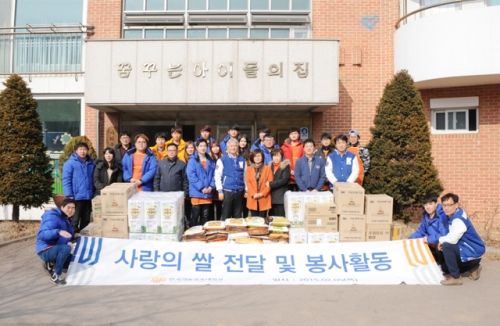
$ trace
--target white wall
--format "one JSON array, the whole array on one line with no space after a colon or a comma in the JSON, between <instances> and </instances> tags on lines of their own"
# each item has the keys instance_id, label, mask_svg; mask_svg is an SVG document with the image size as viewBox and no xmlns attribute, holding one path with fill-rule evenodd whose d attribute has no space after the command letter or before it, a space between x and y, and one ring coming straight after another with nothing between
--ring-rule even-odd
<instances>
[{"instance_id":1,"label":"white wall","mask_svg":"<svg viewBox=\"0 0 500 326\"><path fill-rule=\"evenodd\" d=\"M450 87L500 83L500 6L498 7L485 7L444 13L423 18L411 22L399 28L395 33L394 47L395 51L395 72L406 68L414 79L418 88Z\"/></svg>"}]
</instances>

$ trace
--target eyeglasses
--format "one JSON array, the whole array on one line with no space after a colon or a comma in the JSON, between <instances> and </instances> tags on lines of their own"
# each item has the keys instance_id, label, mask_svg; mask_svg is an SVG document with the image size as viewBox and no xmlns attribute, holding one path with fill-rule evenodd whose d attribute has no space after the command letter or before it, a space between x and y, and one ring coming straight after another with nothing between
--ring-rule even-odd
<instances>
[{"instance_id":1,"label":"eyeglasses","mask_svg":"<svg viewBox=\"0 0 500 326\"><path fill-rule=\"evenodd\" d=\"M457 204L458 203L454 203L452 204L443 204L441 205L445 208L451 207Z\"/></svg>"}]
</instances>

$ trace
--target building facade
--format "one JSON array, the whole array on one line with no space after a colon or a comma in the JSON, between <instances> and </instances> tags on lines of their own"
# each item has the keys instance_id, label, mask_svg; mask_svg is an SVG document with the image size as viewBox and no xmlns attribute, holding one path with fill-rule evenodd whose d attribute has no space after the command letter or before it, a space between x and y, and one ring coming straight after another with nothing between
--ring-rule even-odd
<instances>
[{"instance_id":1,"label":"building facade","mask_svg":"<svg viewBox=\"0 0 500 326\"><path fill-rule=\"evenodd\" d=\"M374 115L385 85L396 71L407 68L421 91L431 129L435 162L446 190L458 193L470 214L485 223L495 206L500 203L500 155L496 148L500 146L500 81L498 29L500 9L496 0L459 1L453 5L429 7L444 1L424 0L333 1L328 0L78 0L0 0L0 80L14 72L24 76L38 101L47 143L55 158L69 135L87 134L98 151L117 143L117 134L122 130L145 133L152 139L156 132L169 130L173 125L183 125L184 140L195 140L202 125L211 124L214 138L223 138L230 123L239 123L243 132L255 140L258 126L269 126L280 144L286 137L288 128L295 125L317 141L323 132L337 134L359 129L363 146L368 143ZM463 21L480 22L473 29Z\"/></svg>"}]
</instances>

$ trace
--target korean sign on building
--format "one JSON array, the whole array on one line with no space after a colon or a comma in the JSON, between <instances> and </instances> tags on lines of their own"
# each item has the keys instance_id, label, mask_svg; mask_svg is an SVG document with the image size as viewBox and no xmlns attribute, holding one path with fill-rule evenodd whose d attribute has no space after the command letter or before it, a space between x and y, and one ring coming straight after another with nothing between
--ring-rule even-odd
<instances>
[{"instance_id":1,"label":"korean sign on building","mask_svg":"<svg viewBox=\"0 0 500 326\"><path fill-rule=\"evenodd\" d=\"M83 237L79 240L66 278L69 285L197 285L209 284L216 285L241 284L399 284L403 281L407 284L426 284L439 285L443 277L428 248L422 239L384 242L372 242L368 246L366 242L308 245L241 245L221 243L188 243Z\"/></svg>"},{"instance_id":2,"label":"korean sign on building","mask_svg":"<svg viewBox=\"0 0 500 326\"><path fill-rule=\"evenodd\" d=\"M338 71L338 41L333 40L136 40L114 40L110 41L91 41L87 42L86 75L86 103L91 106L150 104L166 105L236 105L240 104L277 105L334 105L338 103L339 94Z\"/></svg>"}]
</instances>

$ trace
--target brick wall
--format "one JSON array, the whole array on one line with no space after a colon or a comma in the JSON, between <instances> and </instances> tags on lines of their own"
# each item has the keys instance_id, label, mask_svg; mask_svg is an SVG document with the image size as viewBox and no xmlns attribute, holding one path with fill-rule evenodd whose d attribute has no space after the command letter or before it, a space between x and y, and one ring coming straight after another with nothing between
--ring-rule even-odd
<instances>
[{"instance_id":1,"label":"brick wall","mask_svg":"<svg viewBox=\"0 0 500 326\"><path fill-rule=\"evenodd\" d=\"M313 114L313 133L314 139L319 141L320 133L327 132L334 134L346 133L351 129L358 129L361 134L361 143L365 144L370 140L371 136L369 129L372 125L376 108L386 84L393 76L393 41L394 25L398 18L398 0L363 1L349 0L345 1L339 0L313 0L313 38L335 38L340 39L340 104L324 112Z\"/></svg>"},{"instance_id":2,"label":"brick wall","mask_svg":"<svg viewBox=\"0 0 500 326\"><path fill-rule=\"evenodd\" d=\"M459 195L461 203L473 221L481 223L488 222L488 217L500 203L500 85L490 85L421 90L428 121L431 116L430 105L430 99L456 97L479 96L479 132L474 134L432 135L433 151L434 162L439 171L439 175L445 189L444 193L453 192ZM500 217L497 213L495 225L500 225Z\"/></svg>"},{"instance_id":3,"label":"brick wall","mask_svg":"<svg viewBox=\"0 0 500 326\"><path fill-rule=\"evenodd\" d=\"M88 5L87 24L95 26L95 34L88 39L119 39L121 35L122 0L88 0Z\"/></svg>"},{"instance_id":4,"label":"brick wall","mask_svg":"<svg viewBox=\"0 0 500 326\"><path fill-rule=\"evenodd\" d=\"M94 148L94 150L99 151L102 149L101 148L98 144L97 139L98 135L97 128L98 123L97 122L97 113L98 111L86 105L85 110L85 126L84 135L86 135L91 141Z\"/></svg>"}]
</instances>

